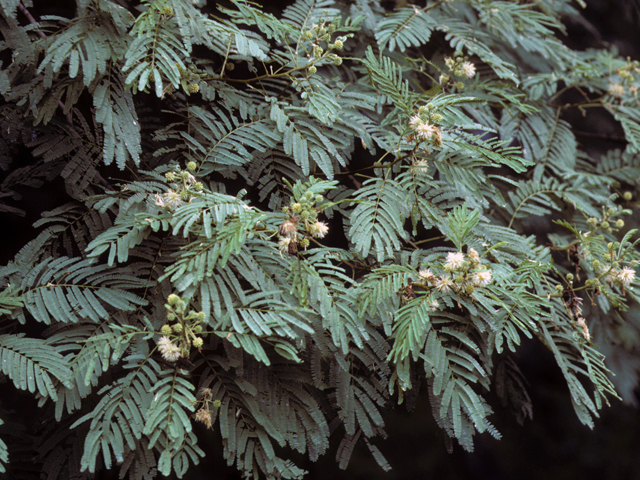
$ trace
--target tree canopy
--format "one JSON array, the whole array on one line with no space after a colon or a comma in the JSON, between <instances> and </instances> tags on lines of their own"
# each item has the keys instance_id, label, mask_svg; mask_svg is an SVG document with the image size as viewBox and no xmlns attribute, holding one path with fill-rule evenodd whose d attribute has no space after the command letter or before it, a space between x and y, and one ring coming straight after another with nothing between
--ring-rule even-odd
<instances>
[{"instance_id":1,"label":"tree canopy","mask_svg":"<svg viewBox=\"0 0 640 480\"><path fill-rule=\"evenodd\" d=\"M385 456L386 418L394 408L414 409L421 387L448 449L473 450L476 434L502 435L491 419L495 410L510 411L520 424L532 417L532 400L516 355L526 338L541 343L562 373L577 418L589 427L611 401L634 402L640 341L638 281L637 180L640 174L640 62L620 56L614 46L580 50L564 44L565 22L580 19L583 1L551 0L528 1L442 0L392 6L378 0L294 0L279 8L249 2L85 0L53 7L30 1L0 0L0 209L6 216L35 215L35 232L0 266L0 378L36 399L39 423L0 428L0 469L17 478L90 478L104 470L134 480L184 474L206 455L210 437L218 439L226 462L248 478L302 478L306 472L296 459L315 461L334 445L337 465L346 469L356 445L364 445L382 469L392 468ZM598 149L586 148L576 112L588 121L609 121L613 134ZM0 423L12 417L0 395ZM45 200L22 201L38 188Z\"/></svg>"}]
</instances>

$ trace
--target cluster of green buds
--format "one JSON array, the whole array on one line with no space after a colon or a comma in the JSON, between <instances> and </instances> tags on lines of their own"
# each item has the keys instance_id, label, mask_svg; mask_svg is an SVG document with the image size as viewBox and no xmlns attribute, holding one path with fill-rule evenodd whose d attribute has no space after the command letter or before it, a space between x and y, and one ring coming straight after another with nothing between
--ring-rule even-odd
<instances>
[{"instance_id":1,"label":"cluster of green buds","mask_svg":"<svg viewBox=\"0 0 640 480\"><path fill-rule=\"evenodd\" d=\"M199 349L203 346L204 342L201 336L203 329L202 324L205 319L205 313L192 310L187 311L188 305L188 301L175 294L170 294L165 305L167 312L167 317L168 323L162 326L161 331L161 336L157 343L158 349L165 360L173 363L182 357L188 357L191 347Z\"/></svg>"},{"instance_id":2,"label":"cluster of green buds","mask_svg":"<svg viewBox=\"0 0 640 480\"><path fill-rule=\"evenodd\" d=\"M615 71L618 75L621 81L611 81L608 88L608 93L615 98L621 99L626 92L627 87L630 92L634 94L636 101L638 101L637 94L638 88L639 88L635 74L640 73L640 62L636 60L633 61L627 60L627 63L621 67L615 69Z\"/></svg>"},{"instance_id":3,"label":"cluster of green buds","mask_svg":"<svg viewBox=\"0 0 640 480\"><path fill-rule=\"evenodd\" d=\"M599 230L602 230L608 233L616 232L623 228L625 224L624 220L620 219L615 219L615 217L622 215L628 215L632 213L631 210L625 209L618 207L602 207L602 217L600 218L591 217L587 219L587 223L590 228L591 233L595 233ZM625 194L631 192L625 192Z\"/></svg>"},{"instance_id":4,"label":"cluster of green buds","mask_svg":"<svg viewBox=\"0 0 640 480\"><path fill-rule=\"evenodd\" d=\"M425 141L437 147L442 146L442 133L441 129L438 125L443 119L442 115L437 112L437 107L430 103L418 108L417 114L412 116L409 121L409 125L414 132L407 138L407 141L415 141L420 142Z\"/></svg>"},{"instance_id":5,"label":"cluster of green buds","mask_svg":"<svg viewBox=\"0 0 640 480\"><path fill-rule=\"evenodd\" d=\"M219 399L213 399L213 391L209 388L202 388L199 395L200 399L195 401L195 405L200 405L196 413L195 420L204 424L208 429L212 429L212 421L215 417L211 411L213 407L214 412L221 407L222 403Z\"/></svg>"},{"instance_id":6,"label":"cluster of green buds","mask_svg":"<svg viewBox=\"0 0 640 480\"><path fill-rule=\"evenodd\" d=\"M282 212L289 217L280 225L278 230L279 238L279 248L282 253L286 252L290 255L296 254L299 246L306 249L310 244L309 237L320 239L325 237L329 229L326 223L318 220L318 214L322 212L324 199L323 195L317 195L309 189L297 198L292 199L289 205L282 208Z\"/></svg>"},{"instance_id":7,"label":"cluster of green buds","mask_svg":"<svg viewBox=\"0 0 640 480\"><path fill-rule=\"evenodd\" d=\"M165 177L170 183L170 187L167 192L161 195L156 195L155 202L156 206L170 210L174 210L182 204L188 202L193 198L194 194L203 191L203 184L197 180L192 173L198 168L196 162L191 161L187 163L187 168L183 170L176 166L174 169L166 173Z\"/></svg>"},{"instance_id":8,"label":"cluster of green buds","mask_svg":"<svg viewBox=\"0 0 640 480\"><path fill-rule=\"evenodd\" d=\"M321 60L327 60L338 66L342 64L342 58L334 52L342 49L346 40L353 34L339 36L332 40L334 34L338 28L342 19L338 17L330 22L323 21L318 24L313 24L310 29L304 32L304 37L311 42L311 49L307 54L307 58L309 58L310 64L308 68L308 73L312 75L317 72L317 67L314 65Z\"/></svg>"},{"instance_id":9,"label":"cluster of green buds","mask_svg":"<svg viewBox=\"0 0 640 480\"><path fill-rule=\"evenodd\" d=\"M623 289L631 284L635 278L635 268L639 263L635 260L625 260L619 257L620 248L621 246L620 242L609 242L607 245L607 252L602 256L603 262L596 259L592 260L591 265L597 277L593 279L589 279L585 281L586 288L593 288L599 291L602 286L602 281Z\"/></svg>"},{"instance_id":10,"label":"cluster of green buds","mask_svg":"<svg viewBox=\"0 0 640 480\"><path fill-rule=\"evenodd\" d=\"M199 92L200 88L199 84L201 80L201 77L197 70L196 65L190 64L186 70L178 66L178 68L180 75L180 82L182 87L184 91L188 95Z\"/></svg>"},{"instance_id":11,"label":"cluster of green buds","mask_svg":"<svg viewBox=\"0 0 640 480\"><path fill-rule=\"evenodd\" d=\"M468 61L468 57L457 56L453 58L449 57L445 57L445 64L450 71L450 75L443 74L440 76L439 81L440 85L450 84L454 84L459 88L463 88L464 84L461 82L454 82L452 77L467 78L469 79L474 77L476 73L476 69L474 64Z\"/></svg>"},{"instance_id":12,"label":"cluster of green buds","mask_svg":"<svg viewBox=\"0 0 640 480\"><path fill-rule=\"evenodd\" d=\"M478 252L470 247L467 255L461 252L449 252L441 267L444 273L438 277L428 269L418 271L418 285L430 289L434 289L438 292L445 293L453 292L460 295L470 296L478 288L486 287L491 281L492 276L491 271L487 266L482 264Z\"/></svg>"}]
</instances>

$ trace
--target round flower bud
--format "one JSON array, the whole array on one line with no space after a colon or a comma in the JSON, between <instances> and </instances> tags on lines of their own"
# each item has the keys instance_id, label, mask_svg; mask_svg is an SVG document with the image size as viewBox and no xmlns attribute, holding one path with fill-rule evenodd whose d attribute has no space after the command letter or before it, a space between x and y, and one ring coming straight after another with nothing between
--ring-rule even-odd
<instances>
[{"instance_id":1,"label":"round flower bud","mask_svg":"<svg viewBox=\"0 0 640 480\"><path fill-rule=\"evenodd\" d=\"M184 190L180 192L180 198L184 201L188 201L191 197L191 193L187 190Z\"/></svg>"},{"instance_id":2,"label":"round flower bud","mask_svg":"<svg viewBox=\"0 0 640 480\"><path fill-rule=\"evenodd\" d=\"M172 328L174 333L179 334L183 332L183 325L180 323L174 324Z\"/></svg>"},{"instance_id":3,"label":"round flower bud","mask_svg":"<svg viewBox=\"0 0 640 480\"><path fill-rule=\"evenodd\" d=\"M467 295L471 295L474 292L475 288L473 284L467 284L465 288L465 292Z\"/></svg>"},{"instance_id":4,"label":"round flower bud","mask_svg":"<svg viewBox=\"0 0 640 480\"><path fill-rule=\"evenodd\" d=\"M166 336L171 334L172 333L172 329L170 325L166 324L162 326L161 331L162 335L164 335Z\"/></svg>"},{"instance_id":5,"label":"round flower bud","mask_svg":"<svg viewBox=\"0 0 640 480\"><path fill-rule=\"evenodd\" d=\"M200 88L198 84L194 83L188 85L187 89L189 93L198 93Z\"/></svg>"},{"instance_id":6,"label":"round flower bud","mask_svg":"<svg viewBox=\"0 0 640 480\"><path fill-rule=\"evenodd\" d=\"M456 277L454 279L455 283L461 284L464 280L464 277L461 275L456 275Z\"/></svg>"},{"instance_id":7,"label":"round flower bud","mask_svg":"<svg viewBox=\"0 0 640 480\"><path fill-rule=\"evenodd\" d=\"M569 272L566 276L567 280L571 282L572 280L573 282L574 276L574 275L570 273Z\"/></svg>"},{"instance_id":8,"label":"round flower bud","mask_svg":"<svg viewBox=\"0 0 640 480\"><path fill-rule=\"evenodd\" d=\"M287 215L291 214L290 213L290 210L288 206L284 206L282 209L282 212Z\"/></svg>"},{"instance_id":9,"label":"round flower bud","mask_svg":"<svg viewBox=\"0 0 640 480\"><path fill-rule=\"evenodd\" d=\"M303 248L307 248L310 244L310 242L308 238L303 238L300 242L300 246Z\"/></svg>"},{"instance_id":10,"label":"round flower bud","mask_svg":"<svg viewBox=\"0 0 640 480\"><path fill-rule=\"evenodd\" d=\"M308 200L312 200L315 196L312 191L307 191L305 194L306 199Z\"/></svg>"},{"instance_id":11,"label":"round flower bud","mask_svg":"<svg viewBox=\"0 0 640 480\"><path fill-rule=\"evenodd\" d=\"M324 199L322 195L317 195L315 198L315 202L317 203L321 203L323 200Z\"/></svg>"},{"instance_id":12,"label":"round flower bud","mask_svg":"<svg viewBox=\"0 0 640 480\"><path fill-rule=\"evenodd\" d=\"M336 56L333 61L334 65L336 66L340 66L342 64L343 60L341 57L337 56Z\"/></svg>"},{"instance_id":13,"label":"round flower bud","mask_svg":"<svg viewBox=\"0 0 640 480\"><path fill-rule=\"evenodd\" d=\"M610 207L609 209L608 207L607 214L609 215L613 215L615 212L615 208Z\"/></svg>"},{"instance_id":14,"label":"round flower bud","mask_svg":"<svg viewBox=\"0 0 640 480\"><path fill-rule=\"evenodd\" d=\"M175 320L176 317L174 313L170 312L167 313L167 318L170 322L171 321Z\"/></svg>"},{"instance_id":15,"label":"round flower bud","mask_svg":"<svg viewBox=\"0 0 640 480\"><path fill-rule=\"evenodd\" d=\"M621 228L624 227L625 223L622 219L618 219L616 222L616 226L617 228Z\"/></svg>"},{"instance_id":16,"label":"round flower bud","mask_svg":"<svg viewBox=\"0 0 640 480\"><path fill-rule=\"evenodd\" d=\"M213 405L215 408L219 408L221 405L221 401L217 399L213 401Z\"/></svg>"},{"instance_id":17,"label":"round flower bud","mask_svg":"<svg viewBox=\"0 0 640 480\"><path fill-rule=\"evenodd\" d=\"M180 301L180 297L178 295L174 294L170 294L167 300L170 305L174 306Z\"/></svg>"},{"instance_id":18,"label":"round flower bud","mask_svg":"<svg viewBox=\"0 0 640 480\"><path fill-rule=\"evenodd\" d=\"M203 340L201 337L197 337L193 340L192 345L196 348L201 348L203 345Z\"/></svg>"},{"instance_id":19,"label":"round flower bud","mask_svg":"<svg viewBox=\"0 0 640 480\"><path fill-rule=\"evenodd\" d=\"M625 201L629 201L632 200L633 196L632 192L629 191L625 191L623 194L623 198Z\"/></svg>"},{"instance_id":20,"label":"round flower bud","mask_svg":"<svg viewBox=\"0 0 640 480\"><path fill-rule=\"evenodd\" d=\"M593 281L591 279L587 279L585 282L585 286L588 287L594 286L593 285Z\"/></svg>"},{"instance_id":21,"label":"round flower bud","mask_svg":"<svg viewBox=\"0 0 640 480\"><path fill-rule=\"evenodd\" d=\"M203 185L202 182L197 182L193 185L193 189L196 191L201 191L203 189Z\"/></svg>"},{"instance_id":22,"label":"round flower bud","mask_svg":"<svg viewBox=\"0 0 640 480\"><path fill-rule=\"evenodd\" d=\"M203 329L201 325L197 325L193 328L193 332L197 334L199 334L201 333Z\"/></svg>"},{"instance_id":23,"label":"round flower bud","mask_svg":"<svg viewBox=\"0 0 640 480\"><path fill-rule=\"evenodd\" d=\"M437 123L443 120L443 116L440 114L436 114L438 113L431 115L431 120L433 123Z\"/></svg>"},{"instance_id":24,"label":"round flower bud","mask_svg":"<svg viewBox=\"0 0 640 480\"><path fill-rule=\"evenodd\" d=\"M315 74L317 72L317 68L313 65L311 65L308 69L308 73L311 75Z\"/></svg>"},{"instance_id":25,"label":"round flower bud","mask_svg":"<svg viewBox=\"0 0 640 480\"><path fill-rule=\"evenodd\" d=\"M615 247L614 243L613 242L609 242L607 245L608 250L612 251Z\"/></svg>"},{"instance_id":26,"label":"round flower bud","mask_svg":"<svg viewBox=\"0 0 640 480\"><path fill-rule=\"evenodd\" d=\"M336 40L334 44L333 43L333 47L339 50L341 50L343 47L344 46L342 41L340 40Z\"/></svg>"},{"instance_id":27,"label":"round flower bud","mask_svg":"<svg viewBox=\"0 0 640 480\"><path fill-rule=\"evenodd\" d=\"M295 214L299 214L302 210L302 205L299 203L294 203L291 207L291 211Z\"/></svg>"},{"instance_id":28,"label":"round flower bud","mask_svg":"<svg viewBox=\"0 0 640 480\"><path fill-rule=\"evenodd\" d=\"M609 253L607 253L603 255L603 259L608 262L609 261L611 261L612 257L613 256Z\"/></svg>"},{"instance_id":29,"label":"round flower bud","mask_svg":"<svg viewBox=\"0 0 640 480\"><path fill-rule=\"evenodd\" d=\"M191 171L195 171L197 167L197 163L195 161L191 161L187 163L187 169Z\"/></svg>"},{"instance_id":30,"label":"round flower bud","mask_svg":"<svg viewBox=\"0 0 640 480\"><path fill-rule=\"evenodd\" d=\"M619 262L612 262L611 267L614 269L618 269L620 267Z\"/></svg>"},{"instance_id":31,"label":"round flower bud","mask_svg":"<svg viewBox=\"0 0 640 480\"><path fill-rule=\"evenodd\" d=\"M610 226L609 222L605 221L603 221L600 226L602 227L600 228L606 229L610 228Z\"/></svg>"},{"instance_id":32,"label":"round flower bud","mask_svg":"<svg viewBox=\"0 0 640 480\"><path fill-rule=\"evenodd\" d=\"M165 175L165 177L168 181L173 182L175 179L175 173L173 172L167 172Z\"/></svg>"},{"instance_id":33,"label":"round flower bud","mask_svg":"<svg viewBox=\"0 0 640 480\"><path fill-rule=\"evenodd\" d=\"M562 285L556 285L555 288L556 292L562 292L563 290L563 289Z\"/></svg>"},{"instance_id":34,"label":"round flower bud","mask_svg":"<svg viewBox=\"0 0 640 480\"><path fill-rule=\"evenodd\" d=\"M206 317L206 314L203 312L198 312L196 316L196 319L199 321L204 321Z\"/></svg>"},{"instance_id":35,"label":"round flower bud","mask_svg":"<svg viewBox=\"0 0 640 480\"><path fill-rule=\"evenodd\" d=\"M313 33L310 31L306 31L308 32L305 32L304 36L308 39L312 39L313 37Z\"/></svg>"}]
</instances>

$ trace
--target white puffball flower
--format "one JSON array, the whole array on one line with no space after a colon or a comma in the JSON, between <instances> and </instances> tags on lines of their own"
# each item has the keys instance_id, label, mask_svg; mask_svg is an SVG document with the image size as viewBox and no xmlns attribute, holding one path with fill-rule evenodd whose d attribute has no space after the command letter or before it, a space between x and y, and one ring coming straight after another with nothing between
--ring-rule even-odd
<instances>
[{"instance_id":1,"label":"white puffball flower","mask_svg":"<svg viewBox=\"0 0 640 480\"><path fill-rule=\"evenodd\" d=\"M635 277L635 271L629 267L625 267L618 273L617 277L624 286L627 286L631 284Z\"/></svg>"},{"instance_id":2,"label":"white puffball flower","mask_svg":"<svg viewBox=\"0 0 640 480\"><path fill-rule=\"evenodd\" d=\"M437 290L443 293L446 293L450 291L453 284L452 280L447 276L442 275L438 278L435 283L435 286Z\"/></svg>"},{"instance_id":3,"label":"white puffball flower","mask_svg":"<svg viewBox=\"0 0 640 480\"><path fill-rule=\"evenodd\" d=\"M476 286L485 286L489 284L491 280L491 272L487 270L483 271L481 271L474 273L472 280L473 284Z\"/></svg>"},{"instance_id":4,"label":"white puffball flower","mask_svg":"<svg viewBox=\"0 0 640 480\"><path fill-rule=\"evenodd\" d=\"M158 348L164 359L169 362L175 362L180 358L181 354L180 348L177 345L173 344L169 337L163 335L158 342Z\"/></svg>"},{"instance_id":5,"label":"white puffball flower","mask_svg":"<svg viewBox=\"0 0 640 480\"><path fill-rule=\"evenodd\" d=\"M615 82L609 85L608 89L608 93L612 95L613 97L617 98L621 98L625 93L625 89L623 85L619 83Z\"/></svg>"},{"instance_id":6,"label":"white puffball flower","mask_svg":"<svg viewBox=\"0 0 640 480\"><path fill-rule=\"evenodd\" d=\"M445 270L449 270L450 271L455 270L461 267L465 259L463 252L449 252L447 255L447 259L444 266Z\"/></svg>"},{"instance_id":7,"label":"white puffball flower","mask_svg":"<svg viewBox=\"0 0 640 480\"><path fill-rule=\"evenodd\" d=\"M325 222L319 221L314 222L316 223L311 224L308 230L309 232L314 238L321 239L325 237L329 230L328 226Z\"/></svg>"},{"instance_id":8,"label":"white puffball flower","mask_svg":"<svg viewBox=\"0 0 640 480\"><path fill-rule=\"evenodd\" d=\"M460 68L463 75L467 78L472 78L475 76L476 70L475 66L473 63L469 62L463 62L463 63Z\"/></svg>"}]
</instances>

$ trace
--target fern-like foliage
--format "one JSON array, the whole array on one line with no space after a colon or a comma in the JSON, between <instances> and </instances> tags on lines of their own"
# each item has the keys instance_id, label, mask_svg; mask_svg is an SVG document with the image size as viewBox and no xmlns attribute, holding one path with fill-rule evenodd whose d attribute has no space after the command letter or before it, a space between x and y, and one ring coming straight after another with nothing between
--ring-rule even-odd
<instances>
[{"instance_id":1,"label":"fern-like foliage","mask_svg":"<svg viewBox=\"0 0 640 480\"><path fill-rule=\"evenodd\" d=\"M306 465L333 449L343 469L361 443L384 471L394 466L384 455L388 412L404 402L411 411L421 389L449 448L473 449L475 435L487 432L499 440L496 416L507 410L521 423L532 418L531 384L518 365L524 338L544 345L565 379L578 419L592 428L601 408L618 396L605 352L626 368L619 391L626 401L638 382L637 335L625 335L621 324L637 315L637 220L633 214L640 163L639 65L608 50L573 51L562 43L563 19L580 14L568 2L434 1L387 11L381 1L290 0L280 10L241 0L215 7L200 2L81 0L73 16L43 15L37 3L1 0L0 213L36 217L34 234L0 267L0 370L2 378L37 398L41 425L14 443L2 430L0 470L21 479L25 457L49 480L94 477L114 469L122 479L149 480L158 475L184 477L217 444L225 461L248 478L303 479ZM620 126L616 148L589 149L571 111L603 111ZM30 201L42 185L42 201Z\"/></svg>"}]
</instances>

